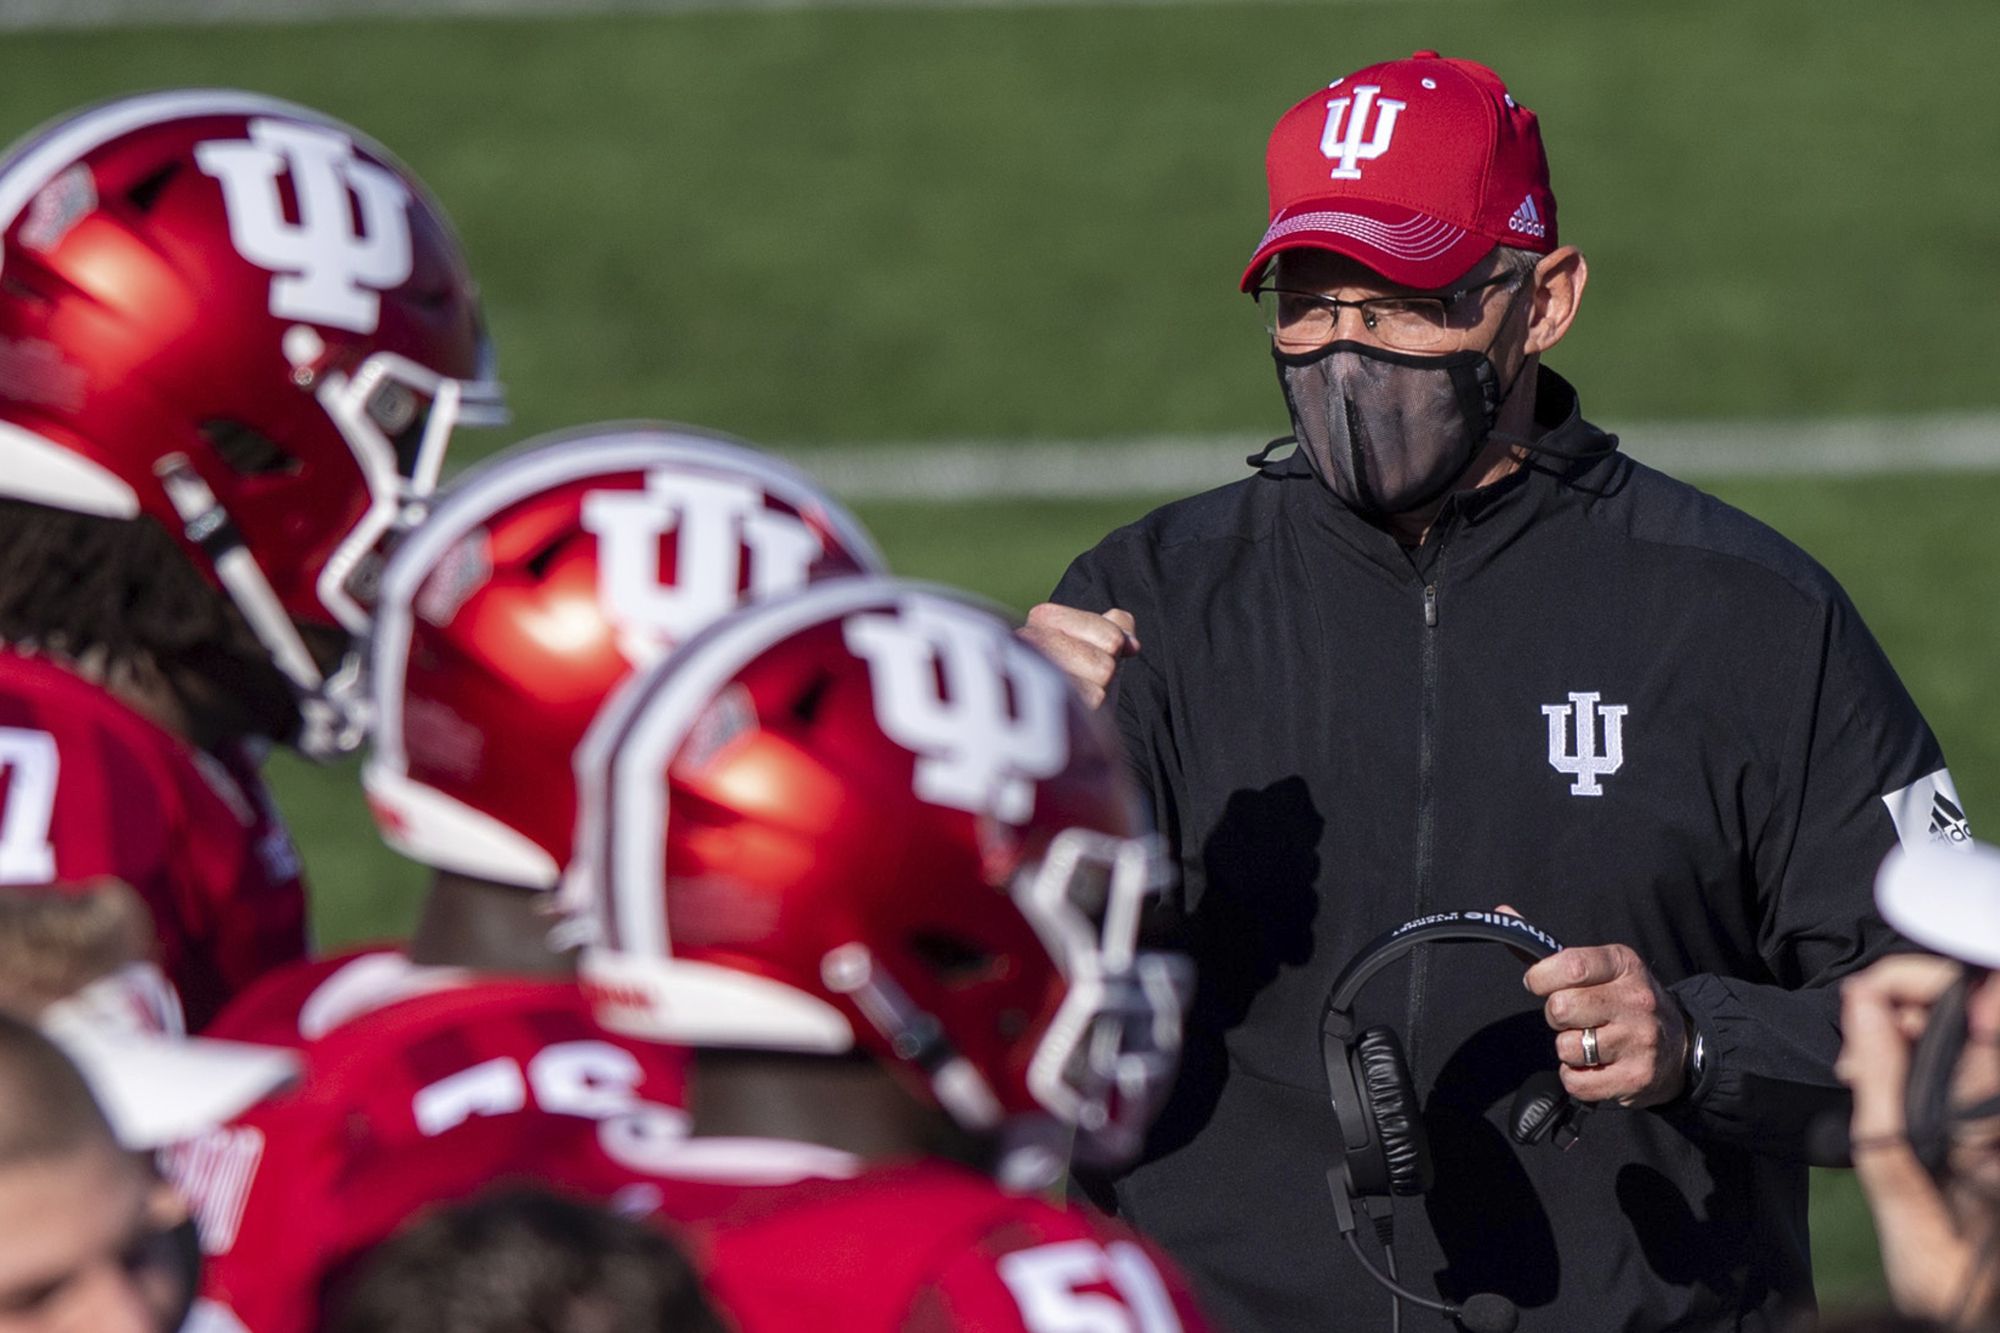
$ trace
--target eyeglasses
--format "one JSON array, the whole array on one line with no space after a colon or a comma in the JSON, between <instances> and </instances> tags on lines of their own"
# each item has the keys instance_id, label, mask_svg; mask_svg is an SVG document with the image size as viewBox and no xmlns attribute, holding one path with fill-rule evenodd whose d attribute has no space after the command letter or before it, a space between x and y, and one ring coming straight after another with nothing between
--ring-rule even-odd
<instances>
[{"instance_id":1,"label":"eyeglasses","mask_svg":"<svg viewBox=\"0 0 2000 1333\"><path fill-rule=\"evenodd\" d=\"M1506 283L1517 288L1524 275L1508 272L1435 296L1389 296L1351 300L1263 285L1253 291L1269 333L1281 348L1299 351L1323 346L1334 339L1341 308L1353 308L1360 314L1365 328L1390 349L1415 352L1432 350L1452 344L1470 327L1465 320L1453 321L1453 309L1468 296Z\"/></svg>"}]
</instances>

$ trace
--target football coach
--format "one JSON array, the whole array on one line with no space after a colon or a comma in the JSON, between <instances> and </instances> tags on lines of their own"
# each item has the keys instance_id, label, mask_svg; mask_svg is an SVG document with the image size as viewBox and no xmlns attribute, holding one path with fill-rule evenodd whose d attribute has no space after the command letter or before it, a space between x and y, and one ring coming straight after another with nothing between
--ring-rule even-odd
<instances>
[{"instance_id":1,"label":"football coach","mask_svg":"<svg viewBox=\"0 0 2000 1333\"><path fill-rule=\"evenodd\" d=\"M1191 1269L1220 1322L1257 1331L1389 1327L1391 1303L1340 1240L1326 1174L1342 1161L1320 1044L1321 1011L1340 968L1382 931L1433 912L1508 905L1570 947L1526 969L1503 949L1424 945L1368 985L1356 1018L1400 1033L1436 1168L1431 1189L1392 1207L1401 1282L1431 1300L1494 1293L1518 1305L1523 1330L1775 1328L1811 1308L1805 1127L1840 1099L1837 981L1895 943L1872 906L1872 875L1891 845L1968 836L1939 745L1840 586L1807 555L1757 521L1622 454L1543 359L1569 332L1587 287L1585 256L1560 242L1538 119L1485 66L1423 52L1335 79L1286 111L1268 141L1269 224L1241 279L1263 309L1297 447L1242 481L1160 508L1078 558L1024 631L1113 715L1185 879L1169 923L1201 968L1182 1077L1141 1161L1099 1192ZM1516 1146L1504 1129L1521 1080L1560 1065L1562 1086L1594 1109L1571 1149Z\"/></svg>"}]
</instances>

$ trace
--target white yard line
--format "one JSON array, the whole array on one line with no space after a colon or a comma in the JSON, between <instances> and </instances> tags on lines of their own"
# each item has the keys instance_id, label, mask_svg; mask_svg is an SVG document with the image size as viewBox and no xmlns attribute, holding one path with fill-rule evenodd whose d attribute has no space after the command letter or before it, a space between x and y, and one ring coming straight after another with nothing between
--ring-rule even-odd
<instances>
[{"instance_id":1,"label":"white yard line","mask_svg":"<svg viewBox=\"0 0 2000 1333\"><path fill-rule=\"evenodd\" d=\"M784 450L837 494L854 499L918 499L951 500L1187 494L1249 475L1242 459L1264 443L1254 436L1158 436L1120 439L1059 441L999 440L900 445L800 447ZM1850 476L1905 472L2000 471L2000 412L1926 416L1745 422L1639 424L1620 431L1622 446L1630 455L1670 473L1696 480L1743 476Z\"/></svg>"},{"instance_id":2,"label":"white yard line","mask_svg":"<svg viewBox=\"0 0 2000 1333\"><path fill-rule=\"evenodd\" d=\"M254 25L337 20L436 17L556 17L622 13L791 12L805 10L861 9L1138 8L1183 7L1266 3L1270 0L0 0L0 31L95 28L126 26ZM1337 0L1345 4L1391 4L1402 0Z\"/></svg>"}]
</instances>

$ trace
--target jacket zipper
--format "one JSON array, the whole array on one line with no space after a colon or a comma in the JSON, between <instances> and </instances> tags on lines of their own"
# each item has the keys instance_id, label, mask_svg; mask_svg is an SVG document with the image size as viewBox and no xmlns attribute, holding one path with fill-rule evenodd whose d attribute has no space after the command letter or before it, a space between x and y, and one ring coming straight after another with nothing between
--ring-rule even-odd
<instances>
[{"instance_id":1,"label":"jacket zipper","mask_svg":"<svg viewBox=\"0 0 2000 1333\"><path fill-rule=\"evenodd\" d=\"M1434 830L1434 737L1437 708L1438 650L1435 633L1439 622L1439 592L1447 553L1441 546L1423 589L1424 630L1421 636L1420 667L1420 718L1417 827L1414 854L1415 897L1410 919L1422 918L1433 910L1430 884ZM1429 949L1411 953L1405 1047L1408 1061L1414 1077L1420 1054L1420 1024L1427 997Z\"/></svg>"}]
</instances>

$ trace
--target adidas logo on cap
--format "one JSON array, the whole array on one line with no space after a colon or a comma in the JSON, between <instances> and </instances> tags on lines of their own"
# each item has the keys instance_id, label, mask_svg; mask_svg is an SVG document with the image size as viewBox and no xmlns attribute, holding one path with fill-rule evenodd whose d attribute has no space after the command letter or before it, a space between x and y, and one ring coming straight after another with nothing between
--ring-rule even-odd
<instances>
[{"instance_id":1,"label":"adidas logo on cap","mask_svg":"<svg viewBox=\"0 0 2000 1333\"><path fill-rule=\"evenodd\" d=\"M1531 195L1525 198L1510 218L1508 225L1511 230L1539 239L1545 238L1546 227Z\"/></svg>"}]
</instances>

